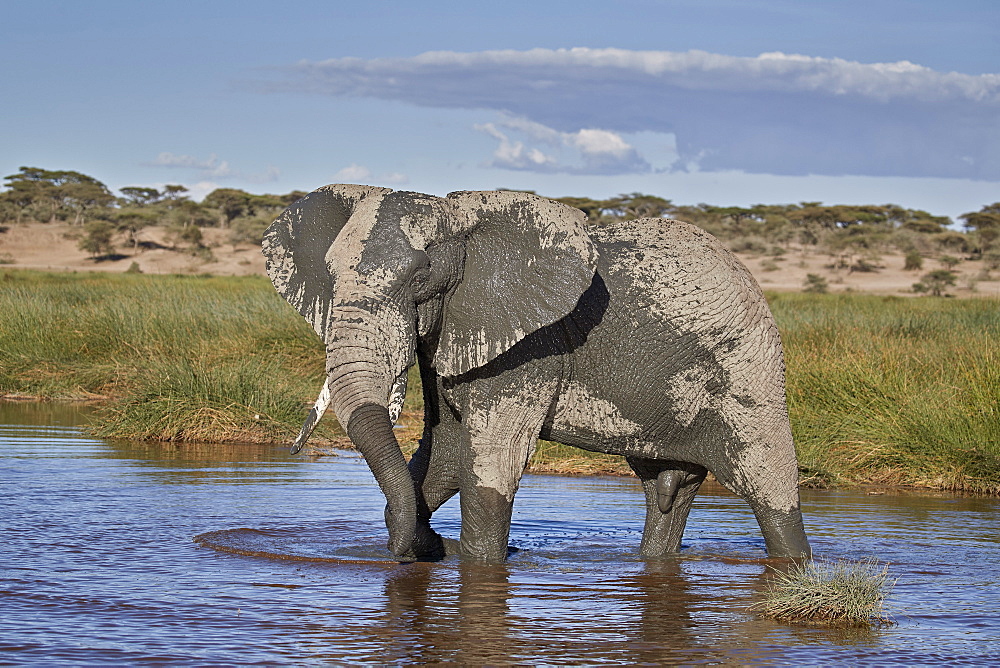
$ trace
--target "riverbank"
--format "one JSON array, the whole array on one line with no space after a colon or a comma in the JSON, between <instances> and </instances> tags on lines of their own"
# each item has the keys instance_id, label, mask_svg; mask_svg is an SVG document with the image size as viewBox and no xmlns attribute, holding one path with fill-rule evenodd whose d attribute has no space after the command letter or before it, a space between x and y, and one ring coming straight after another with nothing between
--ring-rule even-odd
<instances>
[{"instance_id":1,"label":"riverbank","mask_svg":"<svg viewBox=\"0 0 1000 668\"><path fill-rule=\"evenodd\" d=\"M0 273L0 395L99 400L93 433L114 438L232 442L290 442L323 381L322 345L305 322L279 298L266 278L92 273L47 273L19 270ZM804 485L898 485L994 494L1000 491L1000 303L994 299L908 298L854 294L818 295L775 293L768 295L786 346L788 399ZM623 473L629 470L621 459L542 443L531 466L538 472ZM413 449L421 431L421 399L414 372L398 435L405 448ZM319 448L347 442L333 418L326 418L314 439Z\"/></svg>"}]
</instances>

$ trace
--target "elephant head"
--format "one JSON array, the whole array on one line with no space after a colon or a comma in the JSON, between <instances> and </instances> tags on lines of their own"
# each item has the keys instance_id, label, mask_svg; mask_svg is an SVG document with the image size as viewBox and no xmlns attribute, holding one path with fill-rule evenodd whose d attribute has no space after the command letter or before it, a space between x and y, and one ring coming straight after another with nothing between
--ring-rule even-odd
<instances>
[{"instance_id":1,"label":"elephant head","mask_svg":"<svg viewBox=\"0 0 1000 668\"><path fill-rule=\"evenodd\" d=\"M278 292L310 323L326 345L327 380L292 449L300 449L328 404L369 466L387 499L386 517L391 551L405 555L414 540L416 509L414 486L392 429L404 395L407 370L414 362L417 345L438 374L455 377L487 364L529 334L566 316L592 282L598 253L586 232L584 215L576 209L526 193L498 191L452 193L445 198L359 185L330 185L314 191L288 208L266 231L263 243L268 273Z\"/></svg>"}]
</instances>

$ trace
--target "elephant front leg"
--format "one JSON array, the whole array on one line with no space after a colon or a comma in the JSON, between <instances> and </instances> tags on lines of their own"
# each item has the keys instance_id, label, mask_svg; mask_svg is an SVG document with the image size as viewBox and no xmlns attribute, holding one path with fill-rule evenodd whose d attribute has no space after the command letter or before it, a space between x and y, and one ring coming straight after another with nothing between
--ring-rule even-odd
<instances>
[{"instance_id":1,"label":"elephant front leg","mask_svg":"<svg viewBox=\"0 0 1000 668\"><path fill-rule=\"evenodd\" d=\"M626 460L642 482L645 496L647 513L640 552L645 557L660 557L679 552L683 534L692 503L700 486L707 474L707 469L698 465L676 462L668 462L631 457Z\"/></svg>"},{"instance_id":2,"label":"elephant front leg","mask_svg":"<svg viewBox=\"0 0 1000 668\"><path fill-rule=\"evenodd\" d=\"M479 561L500 562L506 560L513 502L521 477L534 450L545 415L548 403L538 401L539 395L550 400L555 387L539 383L533 387L528 384L508 394L503 388L484 388L479 395L486 399L479 402L473 401L463 420L464 431L463 464L461 468L460 498L462 519L461 542L462 555Z\"/></svg>"},{"instance_id":3,"label":"elephant front leg","mask_svg":"<svg viewBox=\"0 0 1000 668\"><path fill-rule=\"evenodd\" d=\"M490 562L502 562L507 558L509 533L514 499L522 473L533 451L537 435L519 439L512 443L499 442L472 435L469 440L466 455L467 466L463 466L460 496L462 522L460 544L461 554L474 560Z\"/></svg>"}]
</instances>

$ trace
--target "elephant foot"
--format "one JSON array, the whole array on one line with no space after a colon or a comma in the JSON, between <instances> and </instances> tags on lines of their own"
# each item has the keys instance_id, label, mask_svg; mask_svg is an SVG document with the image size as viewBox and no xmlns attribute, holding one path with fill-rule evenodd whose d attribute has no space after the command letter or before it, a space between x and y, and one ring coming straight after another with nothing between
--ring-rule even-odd
<instances>
[{"instance_id":1,"label":"elephant foot","mask_svg":"<svg viewBox=\"0 0 1000 668\"><path fill-rule=\"evenodd\" d=\"M446 557L460 554L460 543L456 540L443 537L427 525L418 525L411 551L405 556L421 561L437 561Z\"/></svg>"},{"instance_id":2,"label":"elephant foot","mask_svg":"<svg viewBox=\"0 0 1000 668\"><path fill-rule=\"evenodd\" d=\"M804 529L800 510L796 508L791 511L761 511L756 513L761 526L769 558L787 558L797 561L807 561L811 559L812 553Z\"/></svg>"},{"instance_id":3,"label":"elephant foot","mask_svg":"<svg viewBox=\"0 0 1000 668\"><path fill-rule=\"evenodd\" d=\"M456 556L461 554L461 545L459 540L442 537L442 540L446 556Z\"/></svg>"}]
</instances>

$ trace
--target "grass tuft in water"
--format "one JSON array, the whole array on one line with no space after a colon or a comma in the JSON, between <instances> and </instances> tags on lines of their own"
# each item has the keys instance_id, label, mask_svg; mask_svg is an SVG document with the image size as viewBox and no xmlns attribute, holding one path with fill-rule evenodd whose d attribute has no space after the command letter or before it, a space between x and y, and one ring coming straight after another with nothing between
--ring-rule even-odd
<instances>
[{"instance_id":1,"label":"grass tuft in water","mask_svg":"<svg viewBox=\"0 0 1000 668\"><path fill-rule=\"evenodd\" d=\"M888 564L880 565L874 558L855 562L840 561L829 563L812 561L794 565L787 571L777 573L765 593L764 599L750 606L749 610L776 621L832 626L882 626L894 623L884 610L885 597L896 581L889 581Z\"/></svg>"}]
</instances>

